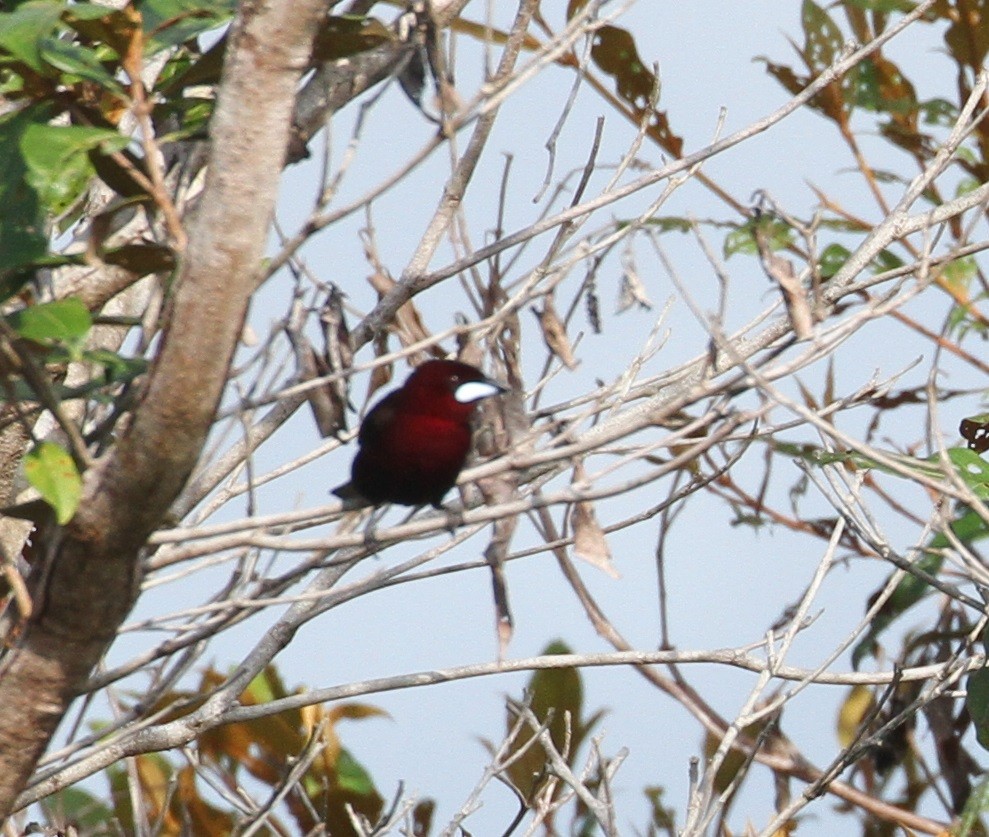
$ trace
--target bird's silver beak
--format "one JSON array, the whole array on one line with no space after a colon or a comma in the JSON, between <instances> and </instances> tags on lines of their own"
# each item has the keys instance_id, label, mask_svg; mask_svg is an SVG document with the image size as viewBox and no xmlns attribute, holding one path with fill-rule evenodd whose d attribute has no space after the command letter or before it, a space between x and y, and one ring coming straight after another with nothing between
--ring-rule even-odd
<instances>
[{"instance_id":1,"label":"bird's silver beak","mask_svg":"<svg viewBox=\"0 0 989 837\"><path fill-rule=\"evenodd\" d=\"M454 392L454 399L460 403L472 403L507 391L507 387L487 379L475 381L470 381L460 384Z\"/></svg>"}]
</instances>

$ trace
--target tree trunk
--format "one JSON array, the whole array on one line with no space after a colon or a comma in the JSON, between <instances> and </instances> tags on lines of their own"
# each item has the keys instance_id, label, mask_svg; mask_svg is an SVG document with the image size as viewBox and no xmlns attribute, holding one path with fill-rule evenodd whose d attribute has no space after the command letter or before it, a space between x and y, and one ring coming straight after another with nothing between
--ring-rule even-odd
<instances>
[{"instance_id":1,"label":"tree trunk","mask_svg":"<svg viewBox=\"0 0 989 837\"><path fill-rule=\"evenodd\" d=\"M211 147L207 182L178 276L171 314L144 392L118 445L85 475L84 497L76 515L64 528L41 532L37 550L46 562L45 584L38 592L32 618L0 665L0 816L7 816L74 697L84 689L89 674L106 650L136 599L140 549L170 508L195 465L211 425L257 278L287 147L295 91L308 62L312 39L329 0L273 0L242 3L232 30L217 107L211 126Z\"/></svg>"}]
</instances>

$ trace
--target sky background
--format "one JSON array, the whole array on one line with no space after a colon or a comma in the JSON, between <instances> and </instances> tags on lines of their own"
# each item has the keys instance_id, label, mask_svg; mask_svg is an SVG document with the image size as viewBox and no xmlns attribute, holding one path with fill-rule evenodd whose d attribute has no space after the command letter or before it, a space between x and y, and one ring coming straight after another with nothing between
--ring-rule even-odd
<instances>
[{"instance_id":1,"label":"sky background","mask_svg":"<svg viewBox=\"0 0 989 837\"><path fill-rule=\"evenodd\" d=\"M690 152L712 141L724 109L723 136L777 109L788 97L753 56L797 64L787 36L801 42L798 0L646 2L635 4L618 23L634 32L641 58L659 63L662 82L661 105ZM489 574L481 570L392 587L328 612L303 628L276 662L286 683L317 688L380 676L491 661L497 653ZM825 546L777 527L754 531L732 526L729 508L706 494L693 497L669 535L666 573L672 640L679 649L709 649L757 643L785 606L798 600ZM343 744L369 769L385 799L403 782L406 793L436 798L435 824L445 824L474 787L488 761L480 738L499 741L504 728L504 695L520 696L528 673L365 697L391 716L340 725ZM689 759L702 754L702 731L689 714L630 670L611 668L584 671L586 711L608 710L597 730L606 755L628 747L628 756L615 781L622 834L649 821L643 786L660 784L681 825L688 800ZM851 208L874 220L877 212L855 173L847 150L823 118L801 110L773 129L706 163L703 170L745 204L762 189L790 211L807 217L816 203L810 184L826 185ZM550 67L504 106L464 205L475 244L487 240L494 225L504 153L513 155L505 229L524 228L541 210L533 201L547 169L545 142L559 116L572 73ZM579 653L611 650L589 626L550 554L511 563L507 572L515 625L509 658L533 656L558 637ZM655 649L660 637L654 561L658 519L608 538L620 580L582 565L582 576L620 631L639 649ZM611 379L621 372L655 322L673 287L637 245L644 283L655 308L613 315L619 275L617 262L599 288L606 321L603 335L584 330L580 369L561 375L550 390L554 400L585 390L596 377ZM382 179L430 138L435 129L393 84L372 113L338 200L342 205ZM421 169L373 207L373 221L382 262L397 279L417 244L450 166L447 151L441 148ZM799 637L788 662L814 666L860 618L866 598L888 575L888 567L860 561L832 573L814 606L818 621ZM560 137L555 177L584 165L598 117L605 116L600 168L587 194L602 186L634 136L634 129L585 85ZM358 233L368 219L359 214L331 227L304 248L305 263L320 280L339 284L355 307L367 311L375 301ZM872 330L855 338L837 372L840 390L853 390L876 373L891 375L931 349L904 332ZM834 719L843 689L810 689L788 705L782 726L811 760L822 767L838 752ZM260 491L258 514L324 505L330 489L346 479L353 447L327 456ZM918 82L920 99L944 90L949 67L934 32L915 29L885 51ZM730 322L738 326L774 302L770 286L755 260L738 258L727 263L732 279ZM693 686L731 719L754 683L754 675L699 665L685 670ZM705 351L706 335L679 300L665 322L671 336L650 366L655 373ZM320 140L315 141L313 159L287 170L278 221L288 231L309 213L318 179ZM677 233L663 238L674 264L710 311L718 282L694 241ZM322 444L305 409L256 458L261 474ZM280 613L273 608L220 637L208 657L221 670L235 663ZM733 811L732 825L764 825L772 815L771 778L759 766ZM516 811L508 791L493 784L484 795L484 807L464 824L475 835L499 834ZM660 214L727 218L727 211L696 182L679 190ZM276 277L252 309L252 328L264 335L283 314L289 281ZM198 602L196 592L169 584L144 595L132 620ZM418 306L429 326L438 331L453 324L450 297L442 288L419 297ZM460 38L457 89L468 100L480 79L477 45ZM804 837L835 834L830 802L814 804L798 832ZM353 105L336 116L332 126L333 160L339 163L358 112ZM605 211L591 225L631 216L658 193L654 189ZM135 633L124 636L110 655L118 663L159 637ZM628 513L621 497L598 504L598 518L605 524ZM763 461L757 456L739 466L738 479L756 485ZM407 554L398 546L365 563L367 572ZM460 560L480 555L488 541L483 534L454 555ZM953 440L962 407L947 409L942 427ZM830 510L811 492L800 506L810 516ZM660 151L646 143L638 156L651 167L663 164ZM527 373L537 375L545 352L540 344L526 360ZM543 15L558 25L565 3L544 3ZM777 476L778 492L798 481L798 469ZM537 261L543 243L522 258L517 273ZM897 532L893 542L905 549L914 533ZM474 2L467 15L480 20L485 5ZM515 547L533 540L524 523ZM804 377L812 388L820 382L819 368ZM450 252L441 248L432 266L445 264ZM362 399L367 383L356 381L355 398ZM861 431L853 413L840 421ZM919 438L920 424L903 435ZM866 152L880 140L864 138ZM288 567L298 556L278 557ZM225 514L244 514L235 503Z\"/></svg>"}]
</instances>

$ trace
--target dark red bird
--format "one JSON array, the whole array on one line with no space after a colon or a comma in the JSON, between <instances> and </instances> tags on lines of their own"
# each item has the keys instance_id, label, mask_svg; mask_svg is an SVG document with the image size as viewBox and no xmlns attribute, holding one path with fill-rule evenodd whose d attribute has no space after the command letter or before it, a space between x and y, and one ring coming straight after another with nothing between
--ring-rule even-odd
<instances>
[{"instance_id":1,"label":"dark red bird","mask_svg":"<svg viewBox=\"0 0 989 837\"><path fill-rule=\"evenodd\" d=\"M333 493L344 499L360 497L375 505L388 502L406 505L432 505L440 509L444 495L455 483L470 449L472 429L471 422L477 402L505 391L505 387L489 379L477 368L457 361L431 360L416 368L401 388L392 391L367 414L360 428L358 439L360 448L353 461L350 482L335 489Z\"/></svg>"}]
</instances>

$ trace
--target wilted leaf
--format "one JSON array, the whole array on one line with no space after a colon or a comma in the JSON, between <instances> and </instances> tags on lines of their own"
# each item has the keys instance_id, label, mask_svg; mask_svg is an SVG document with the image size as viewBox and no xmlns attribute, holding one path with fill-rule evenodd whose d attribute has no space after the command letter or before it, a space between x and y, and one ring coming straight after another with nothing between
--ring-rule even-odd
<instances>
[{"instance_id":1,"label":"wilted leaf","mask_svg":"<svg viewBox=\"0 0 989 837\"><path fill-rule=\"evenodd\" d=\"M575 503L571 519L574 536L574 554L578 557L603 571L613 578L620 578L620 574L613 565L612 558L605 535L597 521L593 505L585 500Z\"/></svg>"},{"instance_id":2,"label":"wilted leaf","mask_svg":"<svg viewBox=\"0 0 989 837\"><path fill-rule=\"evenodd\" d=\"M973 69L981 69L985 62L989 46L989 28L985 24L985 3L977 2L970 7L966 5L962 7L970 13L945 15L950 24L945 31L944 38L952 56L957 60L960 68L966 64Z\"/></svg>"},{"instance_id":3,"label":"wilted leaf","mask_svg":"<svg viewBox=\"0 0 989 837\"><path fill-rule=\"evenodd\" d=\"M416 49L409 57L398 76L399 83L403 91L417 108L423 108L423 94L425 89L427 73L425 60L421 51Z\"/></svg>"},{"instance_id":4,"label":"wilted leaf","mask_svg":"<svg viewBox=\"0 0 989 837\"><path fill-rule=\"evenodd\" d=\"M649 70L639 56L634 38L627 30L612 26L603 26L595 32L591 55L592 59L602 71L613 77L618 94L629 106L632 115L638 120L645 121L648 135L665 150L676 157L683 156L683 138L673 132L667 113L656 108L659 90L659 80L655 73Z\"/></svg>"},{"instance_id":5,"label":"wilted leaf","mask_svg":"<svg viewBox=\"0 0 989 837\"><path fill-rule=\"evenodd\" d=\"M428 339L429 334L415 305L411 302L407 302L399 308L394 317L394 329L404 347ZM369 283L379 293L379 298L383 298L396 286L396 282L384 271L379 270L371 274L368 278Z\"/></svg>"},{"instance_id":6,"label":"wilted leaf","mask_svg":"<svg viewBox=\"0 0 989 837\"><path fill-rule=\"evenodd\" d=\"M66 8L61 18L65 24L83 36L83 40L90 43L102 42L114 50L118 56L125 56L141 26L141 15L136 4L129 4L117 10L105 5L76 3Z\"/></svg>"},{"instance_id":7,"label":"wilted leaf","mask_svg":"<svg viewBox=\"0 0 989 837\"><path fill-rule=\"evenodd\" d=\"M582 8L587 5L588 0L568 0L568 3L566 13L566 18L569 22L575 15L579 13Z\"/></svg>"},{"instance_id":8,"label":"wilted leaf","mask_svg":"<svg viewBox=\"0 0 989 837\"><path fill-rule=\"evenodd\" d=\"M638 305L642 309L648 310L652 309L652 303L647 294L641 279L636 269L633 255L631 250L626 250L622 256L622 265L623 269L621 279L616 313L622 313L634 305Z\"/></svg>"},{"instance_id":9,"label":"wilted leaf","mask_svg":"<svg viewBox=\"0 0 989 837\"><path fill-rule=\"evenodd\" d=\"M171 248L160 244L147 243L145 244L127 244L104 251L100 256L104 262L124 269L140 276L156 273L173 271L176 265L175 253Z\"/></svg>"},{"instance_id":10,"label":"wilted leaf","mask_svg":"<svg viewBox=\"0 0 989 837\"><path fill-rule=\"evenodd\" d=\"M307 389L306 396L319 433L322 438L336 435L347 429L346 412L346 402L339 398L338 391L335 382ZM298 335L292 341L297 343L296 352L299 365L299 383L311 381L329 374L330 370L322 357L318 354L305 337Z\"/></svg>"},{"instance_id":11,"label":"wilted leaf","mask_svg":"<svg viewBox=\"0 0 989 837\"><path fill-rule=\"evenodd\" d=\"M544 304L541 310L534 310L542 332L544 340L551 353L557 357L569 369L574 370L579 363L574 355L571 344L564 325L557 314L551 296L547 295L544 300Z\"/></svg>"},{"instance_id":12,"label":"wilted leaf","mask_svg":"<svg viewBox=\"0 0 989 837\"><path fill-rule=\"evenodd\" d=\"M343 719L358 720L369 718L391 718L390 713L374 705L355 702L337 703L326 712L327 716L333 724Z\"/></svg>"},{"instance_id":13,"label":"wilted leaf","mask_svg":"<svg viewBox=\"0 0 989 837\"><path fill-rule=\"evenodd\" d=\"M751 760L744 750L732 747L726 754L715 776L713 784L717 792L724 793L749 767ZM773 713L762 717L743 728L742 733L753 745L763 738L762 745L771 747L773 742L773 732L767 732L779 723L781 710L777 710ZM705 734L704 751L708 761L712 758L720 746L722 737L709 731ZM737 784L731 793L737 791Z\"/></svg>"},{"instance_id":14,"label":"wilted leaf","mask_svg":"<svg viewBox=\"0 0 989 837\"><path fill-rule=\"evenodd\" d=\"M418 801L412 813L413 825L413 833L414 837L418 837L430 834L435 807L435 801L429 799Z\"/></svg>"},{"instance_id":15,"label":"wilted leaf","mask_svg":"<svg viewBox=\"0 0 989 837\"><path fill-rule=\"evenodd\" d=\"M608 25L600 27L595 33L590 57L600 69L614 78L619 95L628 102L638 108L644 108L648 106L658 83L656 76L646 67L639 56L634 38L630 32L623 28Z\"/></svg>"},{"instance_id":16,"label":"wilted leaf","mask_svg":"<svg viewBox=\"0 0 989 837\"><path fill-rule=\"evenodd\" d=\"M859 684L851 687L839 710L836 734L842 748L848 748L859 733L863 722L875 705L873 690L867 686Z\"/></svg>"},{"instance_id":17,"label":"wilted leaf","mask_svg":"<svg viewBox=\"0 0 989 837\"><path fill-rule=\"evenodd\" d=\"M657 834L664 832L673 837L678 833L675 826L676 820L676 812L674 807L664 805L662 799L666 789L660 786L648 786L642 789L650 805L650 824L652 829L649 834Z\"/></svg>"},{"instance_id":18,"label":"wilted leaf","mask_svg":"<svg viewBox=\"0 0 989 837\"><path fill-rule=\"evenodd\" d=\"M769 277L778 284L783 297L788 316L795 335L799 339L810 339L813 335L813 315L807 293L795 271L791 261L773 252L766 224L756 223L752 230L763 267Z\"/></svg>"},{"instance_id":19,"label":"wilted leaf","mask_svg":"<svg viewBox=\"0 0 989 837\"><path fill-rule=\"evenodd\" d=\"M179 771L175 794L171 801L172 813L177 822L183 823L189 832L204 837L224 837L234 831L234 820L232 815L215 807L204 800L197 788L195 768L187 765Z\"/></svg>"},{"instance_id":20,"label":"wilted leaf","mask_svg":"<svg viewBox=\"0 0 989 837\"><path fill-rule=\"evenodd\" d=\"M596 290L596 284L591 277L586 284L585 296L586 308L586 315L592 329L595 334L602 334L602 325L600 315L600 305L598 296Z\"/></svg>"},{"instance_id":21,"label":"wilted leaf","mask_svg":"<svg viewBox=\"0 0 989 837\"><path fill-rule=\"evenodd\" d=\"M325 62L347 57L376 47L395 38L391 30L375 18L352 15L330 15L317 33L313 49L313 59Z\"/></svg>"},{"instance_id":22,"label":"wilted leaf","mask_svg":"<svg viewBox=\"0 0 989 837\"><path fill-rule=\"evenodd\" d=\"M370 400L377 391L388 384L392 380L394 373L394 367L392 363L377 365L372 369L368 385L366 400ZM376 357L381 357L389 353L388 336L386 332L382 331L377 334L373 341L374 352Z\"/></svg>"},{"instance_id":23,"label":"wilted leaf","mask_svg":"<svg viewBox=\"0 0 989 837\"><path fill-rule=\"evenodd\" d=\"M578 501L573 504L570 520L573 537L573 551L576 556L603 571L613 578L620 578L620 575L613 565L612 558L605 534L597 520L593 504L587 501ZM578 461L574 464L572 483L579 483L586 479L582 462Z\"/></svg>"},{"instance_id":24,"label":"wilted leaf","mask_svg":"<svg viewBox=\"0 0 989 837\"><path fill-rule=\"evenodd\" d=\"M166 809L167 797L170 791L171 779L175 772L170 763L159 753L137 755L133 760L130 771L123 767L115 766L110 769L111 794L116 821L124 823L134 823L145 817L157 822L161 821L160 831L164 834L178 834L181 828L180 821L176 821ZM131 775L136 775L139 785L138 794L143 809L139 813L132 809Z\"/></svg>"},{"instance_id":25,"label":"wilted leaf","mask_svg":"<svg viewBox=\"0 0 989 837\"><path fill-rule=\"evenodd\" d=\"M57 444L50 442L41 442L25 456L24 465L25 475L28 481L41 495L44 500L55 510L57 523L64 525L72 518L78 506L82 491L82 479L70 455Z\"/></svg>"},{"instance_id":26,"label":"wilted leaf","mask_svg":"<svg viewBox=\"0 0 989 837\"><path fill-rule=\"evenodd\" d=\"M353 353L343 305L343 293L333 285L321 310L319 317L324 339L324 349L322 357L314 355L317 368L322 375L339 374L338 378L327 383L322 389L329 406L328 416L318 425L323 436L335 435L347 429L346 412L349 405L349 380L344 374L352 367Z\"/></svg>"},{"instance_id":27,"label":"wilted leaf","mask_svg":"<svg viewBox=\"0 0 989 837\"><path fill-rule=\"evenodd\" d=\"M599 717L599 713L586 720L582 718L583 687L579 669L573 667L546 669L534 672L528 684L529 708L541 724L549 719L548 730L553 746L570 765L575 763L577 750ZM544 768L547 757L542 745L536 744L528 748L506 771L513 784L526 799L531 799L547 779ZM543 655L556 655L573 653L563 641L553 641L544 650ZM518 752L532 736L532 729L526 728L515 742L511 752ZM509 731L514 725L517 717L511 710L506 721Z\"/></svg>"}]
</instances>

